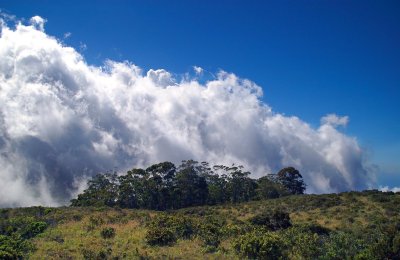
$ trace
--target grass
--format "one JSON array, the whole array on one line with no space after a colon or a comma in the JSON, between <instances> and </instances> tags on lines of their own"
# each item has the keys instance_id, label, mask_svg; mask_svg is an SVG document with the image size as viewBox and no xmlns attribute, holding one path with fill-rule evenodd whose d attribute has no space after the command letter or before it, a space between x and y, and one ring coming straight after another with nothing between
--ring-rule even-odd
<instances>
[{"instance_id":1,"label":"grass","mask_svg":"<svg viewBox=\"0 0 400 260\"><path fill-rule=\"evenodd\" d=\"M178 239L177 243L171 246L151 246L147 244L145 239L147 228L146 224L156 215L161 213L154 211L105 208L72 208L68 207L52 208L33 207L16 209L1 209L0 216L6 219L21 216L34 216L49 223L49 227L41 234L32 239L36 249L28 257L32 259L93 259L97 258L118 259L147 259L151 258L174 259L238 259L230 243L235 236L223 236L217 249L209 250L196 235L189 239ZM332 230L365 229L388 222L400 222L400 216L395 212L400 212L400 194L391 194L366 192L362 193L354 192L338 194L290 196L283 198L237 204L188 208L170 212L172 214L182 214L191 217L200 223L207 215L226 220L226 229L233 229L246 224L250 218L262 212L278 209L282 209L290 213L292 224L317 224ZM115 236L110 238L103 238L100 231L107 227L115 228Z\"/></svg>"}]
</instances>

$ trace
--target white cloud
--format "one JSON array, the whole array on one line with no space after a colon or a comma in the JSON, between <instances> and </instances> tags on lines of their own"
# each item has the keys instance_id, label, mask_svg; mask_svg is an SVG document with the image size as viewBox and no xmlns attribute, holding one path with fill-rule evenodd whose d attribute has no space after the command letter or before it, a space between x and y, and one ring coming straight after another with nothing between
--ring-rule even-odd
<instances>
[{"instance_id":1,"label":"white cloud","mask_svg":"<svg viewBox=\"0 0 400 260\"><path fill-rule=\"evenodd\" d=\"M202 68L198 66L193 66L193 70L195 71L196 75L201 75L203 72L204 71L203 68Z\"/></svg>"},{"instance_id":2,"label":"white cloud","mask_svg":"<svg viewBox=\"0 0 400 260\"><path fill-rule=\"evenodd\" d=\"M394 187L390 188L389 186L380 186L379 189L380 191L385 192L396 192L394 193L400 192L400 187Z\"/></svg>"},{"instance_id":3,"label":"white cloud","mask_svg":"<svg viewBox=\"0 0 400 260\"><path fill-rule=\"evenodd\" d=\"M64 37L63 35L64 39L70 38L68 37L71 37L72 33L71 32L68 32L64 33Z\"/></svg>"},{"instance_id":4,"label":"white cloud","mask_svg":"<svg viewBox=\"0 0 400 260\"><path fill-rule=\"evenodd\" d=\"M327 124L331 125L335 127L340 126L347 126L347 125L349 121L349 117L347 116L343 116L341 117L335 114L329 114L321 118L321 123L323 124Z\"/></svg>"},{"instance_id":5,"label":"white cloud","mask_svg":"<svg viewBox=\"0 0 400 260\"><path fill-rule=\"evenodd\" d=\"M74 193L82 189L82 183L89 175L118 167L121 172L135 166L144 166L166 160L177 163L184 159L204 160L217 163L236 163L245 165L256 177L276 171L283 167L291 165L299 169L308 185L308 192L330 192L373 187L374 177L370 165L364 161L364 155L356 140L338 131L334 126L346 124L348 120L331 115L322 120L323 124L317 129L296 117L289 117L273 112L271 108L260 100L262 89L253 82L222 71L212 80L202 83L194 78L177 79L169 72L162 69L152 69L144 73L140 68L128 62L107 61L103 67L90 66L74 48L64 46L55 38L45 34L42 27L44 20L37 17L32 20L37 26L25 26L19 23L14 30L3 26L0 43L0 140L0 206L24 206L37 204L54 205L66 203Z\"/></svg>"},{"instance_id":6,"label":"white cloud","mask_svg":"<svg viewBox=\"0 0 400 260\"><path fill-rule=\"evenodd\" d=\"M30 19L30 23L34 26L35 26L35 28L41 31L44 31L44 25L46 21L46 20L39 16L34 16Z\"/></svg>"}]
</instances>

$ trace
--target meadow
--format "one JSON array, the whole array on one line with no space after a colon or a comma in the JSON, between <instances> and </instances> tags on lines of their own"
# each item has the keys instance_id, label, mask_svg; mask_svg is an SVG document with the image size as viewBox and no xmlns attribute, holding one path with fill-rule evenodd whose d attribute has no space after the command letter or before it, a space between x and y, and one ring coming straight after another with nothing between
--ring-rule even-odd
<instances>
[{"instance_id":1,"label":"meadow","mask_svg":"<svg viewBox=\"0 0 400 260\"><path fill-rule=\"evenodd\" d=\"M311 195L306 194L238 203L227 203L222 205L190 207L174 210L160 211L140 209L124 209L117 207L61 207L57 208L39 207L0 209L0 258L5 259L25 258L34 259L168 259L240 259L244 258L261 259L400 259L400 194L371 190L362 192L348 192L337 194Z\"/></svg>"}]
</instances>

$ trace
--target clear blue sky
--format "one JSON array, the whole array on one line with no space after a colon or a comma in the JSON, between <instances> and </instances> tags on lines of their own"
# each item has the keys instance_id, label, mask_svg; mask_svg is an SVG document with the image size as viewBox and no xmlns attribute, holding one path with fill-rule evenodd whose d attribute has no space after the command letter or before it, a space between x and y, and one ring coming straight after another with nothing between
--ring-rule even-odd
<instances>
[{"instance_id":1,"label":"clear blue sky","mask_svg":"<svg viewBox=\"0 0 400 260\"><path fill-rule=\"evenodd\" d=\"M68 31L72 35L64 41L78 49L84 43L87 47L83 54L90 64L101 64L105 59L128 60L145 69L160 68L179 74L190 71L194 64L212 72L222 69L254 81L264 89L264 99L277 112L297 116L317 127L320 117L329 113L350 116L350 124L343 131L355 137L381 169L380 184L393 186L400 184L400 1L341 1L309 0L282 1L83 1L0 1L0 9L19 18L28 18L37 15L47 19L46 32L61 39Z\"/></svg>"}]
</instances>

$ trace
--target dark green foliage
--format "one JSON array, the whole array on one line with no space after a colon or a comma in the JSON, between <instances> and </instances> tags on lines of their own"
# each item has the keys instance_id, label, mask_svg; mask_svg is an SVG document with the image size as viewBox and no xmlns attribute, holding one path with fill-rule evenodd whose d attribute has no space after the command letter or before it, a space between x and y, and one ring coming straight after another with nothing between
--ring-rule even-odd
<instances>
[{"instance_id":1,"label":"dark green foliage","mask_svg":"<svg viewBox=\"0 0 400 260\"><path fill-rule=\"evenodd\" d=\"M177 169L171 162L166 162L155 164L145 169L133 169L118 177L116 173L99 174L93 177L88 183L88 188L75 199L71 200L71 206L118 206L124 208L140 208L162 210L175 209L194 206L222 204L227 202L236 203L262 199L276 198L288 195L295 192L302 193L305 186L298 171L293 168L284 168L290 169L289 174L283 175L287 178L273 177L264 177L257 180L250 178L250 172L243 171L243 166L229 166L217 165L210 167L207 162L198 163L197 161L189 160L182 163Z\"/></svg>"},{"instance_id":2,"label":"dark green foliage","mask_svg":"<svg viewBox=\"0 0 400 260\"><path fill-rule=\"evenodd\" d=\"M0 259L22 259L29 251L33 249L32 245L29 241L24 239L18 235L15 234L11 236L0 235Z\"/></svg>"},{"instance_id":3,"label":"dark green foliage","mask_svg":"<svg viewBox=\"0 0 400 260\"><path fill-rule=\"evenodd\" d=\"M321 247L326 236L329 231L319 226L311 225L306 226L294 226L283 231L282 236L281 236L285 243L287 250L288 254L293 258L298 259L316 259L320 256L322 252Z\"/></svg>"},{"instance_id":4,"label":"dark green foliage","mask_svg":"<svg viewBox=\"0 0 400 260\"><path fill-rule=\"evenodd\" d=\"M251 224L262 226L272 231L289 228L291 225L289 214L285 212L278 210L274 210L276 211L269 212L265 212L257 215L250 219Z\"/></svg>"},{"instance_id":5,"label":"dark green foliage","mask_svg":"<svg viewBox=\"0 0 400 260\"><path fill-rule=\"evenodd\" d=\"M385 257L386 252L390 251L388 237L384 234L378 231L372 232L366 232L363 234L359 234L352 232L337 231L331 233L321 248L323 253L321 257L323 259L381 259Z\"/></svg>"},{"instance_id":6,"label":"dark green foliage","mask_svg":"<svg viewBox=\"0 0 400 260\"><path fill-rule=\"evenodd\" d=\"M396 257L399 259L400 259L400 233L398 233L393 237L392 241L391 250L390 256L391 255L393 259Z\"/></svg>"},{"instance_id":7,"label":"dark green foliage","mask_svg":"<svg viewBox=\"0 0 400 260\"><path fill-rule=\"evenodd\" d=\"M77 199L71 200L71 206L112 206L116 205L117 199L117 177L116 173L107 173L105 174L99 174L93 177L88 183L88 188L81 194L79 194Z\"/></svg>"},{"instance_id":8,"label":"dark green foliage","mask_svg":"<svg viewBox=\"0 0 400 260\"><path fill-rule=\"evenodd\" d=\"M284 186L291 194L303 194L306 188L306 186L299 171L292 167L288 167L283 169L278 172L276 177L278 182Z\"/></svg>"},{"instance_id":9,"label":"dark green foliage","mask_svg":"<svg viewBox=\"0 0 400 260\"><path fill-rule=\"evenodd\" d=\"M158 215L152 220L148 226L148 229L146 235L146 242L150 245L158 245L160 246L171 245L176 242L177 238L175 231L172 226L173 222L173 218L167 215Z\"/></svg>"},{"instance_id":10,"label":"dark green foliage","mask_svg":"<svg viewBox=\"0 0 400 260\"><path fill-rule=\"evenodd\" d=\"M46 222L42 221L38 221L37 218L41 217L45 214L37 214L37 212L29 212L30 214L35 215L35 217L23 216L13 217L9 218L8 216L0 220L0 259L14 259L21 258L27 254L34 249L33 245L31 244L30 239L36 236L44 231L48 226ZM44 211L46 209L42 208L38 210ZM28 208L28 211L32 211L32 208ZM36 206L33 210L36 211Z\"/></svg>"},{"instance_id":11,"label":"dark green foliage","mask_svg":"<svg viewBox=\"0 0 400 260\"><path fill-rule=\"evenodd\" d=\"M197 166L197 162L193 161L184 161L180 167L174 181L175 183L173 192L174 198L174 208L180 208L193 206L204 205L207 200L208 189L207 184L205 177L200 175Z\"/></svg>"},{"instance_id":12,"label":"dark green foliage","mask_svg":"<svg viewBox=\"0 0 400 260\"><path fill-rule=\"evenodd\" d=\"M207 204L210 205L214 205L221 204L227 201L228 199L228 193L227 189L228 185L228 180L226 179L226 175L224 176L218 176L220 175L213 173L211 173L206 176L206 180L208 185L208 189Z\"/></svg>"},{"instance_id":13,"label":"dark green foliage","mask_svg":"<svg viewBox=\"0 0 400 260\"><path fill-rule=\"evenodd\" d=\"M237 239L233 240L233 246L237 253L242 256L252 259L278 259L285 258L285 243L277 233L269 232L261 232L257 230L238 237Z\"/></svg>"},{"instance_id":14,"label":"dark green foliage","mask_svg":"<svg viewBox=\"0 0 400 260\"><path fill-rule=\"evenodd\" d=\"M98 252L86 249L82 249L82 255L84 259L91 260L108 259L110 259L110 257L112 253L112 249L110 248L105 248L107 249L103 249Z\"/></svg>"},{"instance_id":15,"label":"dark green foliage","mask_svg":"<svg viewBox=\"0 0 400 260\"><path fill-rule=\"evenodd\" d=\"M226 192L227 201L234 203L249 201L255 199L257 185L256 180L249 178L250 172L242 172L243 166L237 166L233 165L230 167L221 165L217 165L213 167L215 171L223 173L221 176L226 179L227 183L226 184L225 192Z\"/></svg>"},{"instance_id":16,"label":"dark green foliage","mask_svg":"<svg viewBox=\"0 0 400 260\"><path fill-rule=\"evenodd\" d=\"M18 234L21 238L25 239L29 239L43 232L47 227L47 223L42 221L38 221L32 217L17 217L13 218L7 219L0 222L0 234L10 236L14 234Z\"/></svg>"},{"instance_id":17,"label":"dark green foliage","mask_svg":"<svg viewBox=\"0 0 400 260\"><path fill-rule=\"evenodd\" d=\"M43 232L47 227L47 223L46 223L42 221L36 221L32 222L27 223L27 225L22 228L20 232L22 237L22 238L27 239L34 237L39 234Z\"/></svg>"},{"instance_id":18,"label":"dark green foliage","mask_svg":"<svg viewBox=\"0 0 400 260\"><path fill-rule=\"evenodd\" d=\"M197 227L197 231L198 236L202 241L207 248L209 252L213 251L217 249L221 241L222 237L222 230L226 223L224 219L217 218L215 217L208 216L206 217L201 219L200 225L199 223Z\"/></svg>"},{"instance_id":19,"label":"dark green foliage","mask_svg":"<svg viewBox=\"0 0 400 260\"><path fill-rule=\"evenodd\" d=\"M147 226L148 228L146 236L146 242L150 245L155 245L162 246L174 244L178 239L189 239L194 236L198 237L202 242L207 252L215 251L218 247L223 236L223 228L226 224L225 220L214 217L216 216L196 217L189 217L185 215L177 214L160 214L153 218L153 219Z\"/></svg>"},{"instance_id":20,"label":"dark green foliage","mask_svg":"<svg viewBox=\"0 0 400 260\"><path fill-rule=\"evenodd\" d=\"M193 225L189 218L183 216L177 215L160 214L155 217L148 225L148 229L146 235L146 242L151 245L157 245L161 246L170 245L174 244L178 238L189 238L193 233Z\"/></svg>"},{"instance_id":21,"label":"dark green foliage","mask_svg":"<svg viewBox=\"0 0 400 260\"><path fill-rule=\"evenodd\" d=\"M100 235L101 233L102 238L106 239L113 238L115 235L115 229L111 227L107 227L102 229Z\"/></svg>"},{"instance_id":22,"label":"dark green foliage","mask_svg":"<svg viewBox=\"0 0 400 260\"><path fill-rule=\"evenodd\" d=\"M274 181L269 177L265 176L260 178L257 181L257 187L256 192L258 200L259 199L270 199L277 198L288 195L291 193L282 185Z\"/></svg>"}]
</instances>

